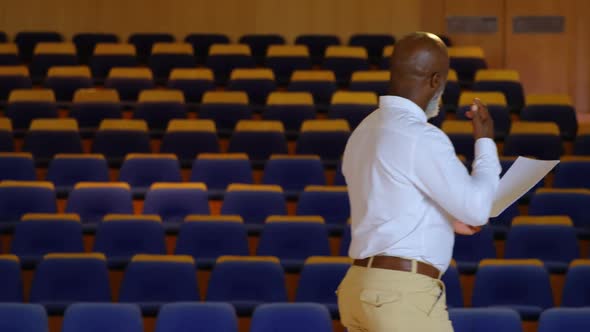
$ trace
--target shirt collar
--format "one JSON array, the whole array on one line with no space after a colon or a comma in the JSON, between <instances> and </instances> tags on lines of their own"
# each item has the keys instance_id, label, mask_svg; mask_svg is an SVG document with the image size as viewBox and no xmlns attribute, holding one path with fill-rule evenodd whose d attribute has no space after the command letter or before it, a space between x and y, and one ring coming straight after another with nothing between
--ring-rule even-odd
<instances>
[{"instance_id":1,"label":"shirt collar","mask_svg":"<svg viewBox=\"0 0 590 332\"><path fill-rule=\"evenodd\" d=\"M390 109L392 108L404 110L419 118L422 122L427 122L427 117L424 111L416 104L412 101L408 99L402 97L396 96L389 95L385 96L380 96L379 101L379 109Z\"/></svg>"}]
</instances>

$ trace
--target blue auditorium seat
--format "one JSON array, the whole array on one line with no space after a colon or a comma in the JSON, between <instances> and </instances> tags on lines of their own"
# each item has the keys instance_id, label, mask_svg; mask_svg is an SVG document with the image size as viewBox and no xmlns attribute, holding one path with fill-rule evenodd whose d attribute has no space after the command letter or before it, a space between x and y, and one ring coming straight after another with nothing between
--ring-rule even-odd
<instances>
[{"instance_id":1,"label":"blue auditorium seat","mask_svg":"<svg viewBox=\"0 0 590 332\"><path fill-rule=\"evenodd\" d=\"M298 192L304 190L307 185L326 185L326 181L324 173L324 169L321 161L318 156L304 156L272 155L265 165L262 181L263 184L271 184L280 185L285 191Z\"/></svg>"},{"instance_id":2,"label":"blue auditorium seat","mask_svg":"<svg viewBox=\"0 0 590 332\"><path fill-rule=\"evenodd\" d=\"M17 332L49 332L49 326L47 314L43 306L36 304L14 303L0 303L0 321L2 321L2 327L4 331Z\"/></svg>"},{"instance_id":3,"label":"blue auditorium seat","mask_svg":"<svg viewBox=\"0 0 590 332\"><path fill-rule=\"evenodd\" d=\"M516 311L505 308L470 308L468 309L455 309L449 310L449 317L453 324L453 327L456 332L495 332L499 331L506 332L523 332L520 317Z\"/></svg>"},{"instance_id":4,"label":"blue auditorium seat","mask_svg":"<svg viewBox=\"0 0 590 332\"><path fill-rule=\"evenodd\" d=\"M96 253L90 254L48 254L38 265L33 278L30 296L30 302L43 304L51 315L62 314L66 307L75 302L111 302L111 292L106 261L104 255Z\"/></svg>"},{"instance_id":5,"label":"blue auditorium seat","mask_svg":"<svg viewBox=\"0 0 590 332\"><path fill-rule=\"evenodd\" d=\"M274 257L252 257L222 256L218 260L211 274L206 299L207 302L229 302L233 304L239 316L250 316L258 305L265 303L287 302L284 273L278 259Z\"/></svg>"},{"instance_id":6,"label":"blue auditorium seat","mask_svg":"<svg viewBox=\"0 0 590 332\"><path fill-rule=\"evenodd\" d=\"M332 326L328 310L320 304L310 303L285 303L281 304L265 304L257 307L252 318L251 332L270 332L280 330L284 332L309 331L324 332L332 332Z\"/></svg>"},{"instance_id":7,"label":"blue auditorium seat","mask_svg":"<svg viewBox=\"0 0 590 332\"><path fill-rule=\"evenodd\" d=\"M590 308L554 308L546 311L540 316L538 332L550 332L573 331L587 331L590 327Z\"/></svg>"},{"instance_id":8,"label":"blue auditorium seat","mask_svg":"<svg viewBox=\"0 0 590 332\"><path fill-rule=\"evenodd\" d=\"M203 183L156 183L150 188L145 197L144 204L143 213L159 215L164 222L182 222L187 215L196 214L206 215L210 213L207 188Z\"/></svg>"},{"instance_id":9,"label":"blue auditorium seat","mask_svg":"<svg viewBox=\"0 0 590 332\"><path fill-rule=\"evenodd\" d=\"M316 216L305 216L301 217L287 216L271 216L267 218L260 237L257 252L257 256L274 256L279 258L286 272L298 272L303 266L304 261L309 257L314 256L330 256L330 250L328 233L322 217Z\"/></svg>"},{"instance_id":10,"label":"blue auditorium seat","mask_svg":"<svg viewBox=\"0 0 590 332\"><path fill-rule=\"evenodd\" d=\"M209 190L224 191L230 184L234 183L253 184L252 167L247 155L243 153L219 154L204 153L199 155L193 163L192 171L190 179L191 182L201 182L206 184Z\"/></svg>"},{"instance_id":11,"label":"blue auditorium seat","mask_svg":"<svg viewBox=\"0 0 590 332\"><path fill-rule=\"evenodd\" d=\"M76 303L69 306L64 314L62 332L76 332L80 331L93 332L115 332L119 331L134 332L143 332L143 323L140 310L137 306L131 304L109 303Z\"/></svg>"},{"instance_id":12,"label":"blue auditorium seat","mask_svg":"<svg viewBox=\"0 0 590 332\"><path fill-rule=\"evenodd\" d=\"M96 231L93 251L103 253L107 258L107 262L110 269L123 269L135 254L166 254L165 236L165 232L160 220L157 216L151 215L106 215L102 222L98 225Z\"/></svg>"},{"instance_id":13,"label":"blue auditorium seat","mask_svg":"<svg viewBox=\"0 0 590 332\"><path fill-rule=\"evenodd\" d=\"M306 303L319 303L325 305L334 319L338 319L338 309L336 292L340 283L344 278L351 264L351 260L347 257L311 257L306 260L301 272L296 294L295 302Z\"/></svg>"},{"instance_id":14,"label":"blue auditorium seat","mask_svg":"<svg viewBox=\"0 0 590 332\"><path fill-rule=\"evenodd\" d=\"M507 307L518 311L523 320L530 321L537 320L540 314L546 309L554 306L549 274L540 260L483 260L480 264L476 275L472 301L472 307Z\"/></svg>"},{"instance_id":15,"label":"blue auditorium seat","mask_svg":"<svg viewBox=\"0 0 590 332\"><path fill-rule=\"evenodd\" d=\"M71 213L76 213L80 215L82 223L96 223L102 221L103 217L108 214L133 214L133 206L132 197L129 185L125 183L80 182L74 188L69 195L66 207L66 212Z\"/></svg>"},{"instance_id":16,"label":"blue auditorium seat","mask_svg":"<svg viewBox=\"0 0 590 332\"><path fill-rule=\"evenodd\" d=\"M8 180L27 181L32 181L36 180L36 175L35 164L32 155L29 153L22 153L9 152L5 153L0 153L0 181Z\"/></svg>"},{"instance_id":17,"label":"blue auditorium seat","mask_svg":"<svg viewBox=\"0 0 590 332\"><path fill-rule=\"evenodd\" d=\"M229 303L198 303L180 302L176 303L165 304L161 307L156 324L156 332L193 332L196 326L205 330L211 331L230 332L238 332L238 324L235 310Z\"/></svg>"},{"instance_id":18,"label":"blue auditorium seat","mask_svg":"<svg viewBox=\"0 0 590 332\"><path fill-rule=\"evenodd\" d=\"M23 290L23 285L21 273L21 267L19 258L15 255L0 255L0 306L5 305L2 303L16 303L24 301ZM0 320L5 324L6 322L5 317ZM4 315L2 309L0 309L0 315Z\"/></svg>"},{"instance_id":19,"label":"blue auditorium seat","mask_svg":"<svg viewBox=\"0 0 590 332\"><path fill-rule=\"evenodd\" d=\"M187 256L147 255L136 255L127 267L121 286L119 301L125 303L135 303L139 304L144 314L152 316L156 314L162 304L174 302L197 302L200 300L196 276L196 269L193 257Z\"/></svg>"},{"instance_id":20,"label":"blue auditorium seat","mask_svg":"<svg viewBox=\"0 0 590 332\"><path fill-rule=\"evenodd\" d=\"M199 269L211 269L215 265L215 261L221 256L225 255L248 256L249 252L247 231L240 216L231 216L191 215L186 218L184 223L181 224L177 239L175 251L175 255L188 255L193 256Z\"/></svg>"},{"instance_id":21,"label":"blue auditorium seat","mask_svg":"<svg viewBox=\"0 0 590 332\"><path fill-rule=\"evenodd\" d=\"M34 218L29 218L25 215L26 221L21 221L15 225L10 252L20 257L23 268L32 268L41 260L43 256L49 253L79 253L84 251L82 228L79 218L63 218L58 215L51 217L41 215Z\"/></svg>"}]
</instances>

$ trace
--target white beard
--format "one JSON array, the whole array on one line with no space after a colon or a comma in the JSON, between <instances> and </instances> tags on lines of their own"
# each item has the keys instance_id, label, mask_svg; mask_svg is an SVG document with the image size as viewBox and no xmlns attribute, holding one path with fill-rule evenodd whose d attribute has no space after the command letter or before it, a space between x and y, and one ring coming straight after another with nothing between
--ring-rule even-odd
<instances>
[{"instance_id":1,"label":"white beard","mask_svg":"<svg viewBox=\"0 0 590 332\"><path fill-rule=\"evenodd\" d=\"M425 113L428 119L434 118L435 117L439 114L440 110L440 104L442 99L442 95L444 91L444 87L438 91L429 102L425 111Z\"/></svg>"}]
</instances>

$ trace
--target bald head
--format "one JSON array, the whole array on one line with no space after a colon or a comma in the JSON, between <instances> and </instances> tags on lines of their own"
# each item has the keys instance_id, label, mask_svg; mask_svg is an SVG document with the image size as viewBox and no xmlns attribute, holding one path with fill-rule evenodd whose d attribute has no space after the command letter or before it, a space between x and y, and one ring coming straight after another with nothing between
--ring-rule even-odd
<instances>
[{"instance_id":1,"label":"bald head","mask_svg":"<svg viewBox=\"0 0 590 332\"><path fill-rule=\"evenodd\" d=\"M394 51L391 60L391 94L406 98L412 100L419 106L424 109L435 95L445 87L449 66L449 59L446 46L440 38L434 34L423 32L416 32L404 37L395 44Z\"/></svg>"}]
</instances>

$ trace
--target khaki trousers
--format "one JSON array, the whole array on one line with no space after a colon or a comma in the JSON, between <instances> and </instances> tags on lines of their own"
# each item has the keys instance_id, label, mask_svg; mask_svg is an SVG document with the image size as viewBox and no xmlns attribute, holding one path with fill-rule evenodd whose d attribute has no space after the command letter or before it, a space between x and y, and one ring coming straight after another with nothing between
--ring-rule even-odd
<instances>
[{"instance_id":1,"label":"khaki trousers","mask_svg":"<svg viewBox=\"0 0 590 332\"><path fill-rule=\"evenodd\" d=\"M346 276L338 288L338 303L342 324L351 332L452 332L453 330L447 311L444 284L439 280L415 273L398 271L367 267L351 266Z\"/></svg>"}]
</instances>

